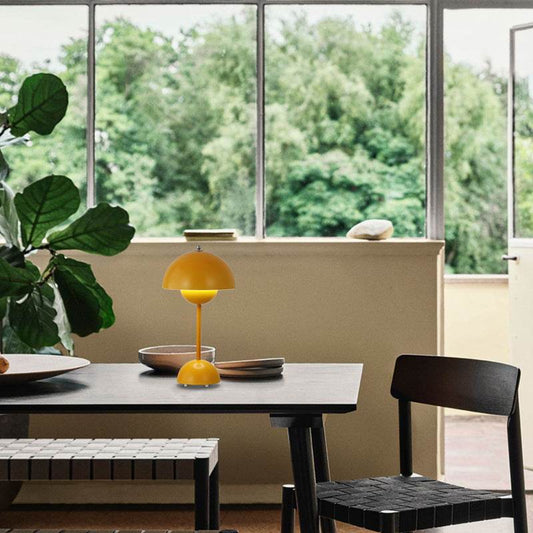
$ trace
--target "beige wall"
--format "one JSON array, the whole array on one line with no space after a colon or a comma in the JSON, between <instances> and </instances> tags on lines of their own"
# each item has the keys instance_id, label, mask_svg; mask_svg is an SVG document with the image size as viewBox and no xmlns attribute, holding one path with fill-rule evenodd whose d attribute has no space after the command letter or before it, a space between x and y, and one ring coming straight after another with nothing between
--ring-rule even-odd
<instances>
[{"instance_id":1,"label":"beige wall","mask_svg":"<svg viewBox=\"0 0 533 533\"><path fill-rule=\"evenodd\" d=\"M447 277L444 284L445 318L444 336L445 340L445 354L452 356L463 356L503 362L510 362L509 346L509 304L508 281L506 276L477 277L473 278L458 276L456 277Z\"/></svg>"},{"instance_id":2,"label":"beige wall","mask_svg":"<svg viewBox=\"0 0 533 533\"><path fill-rule=\"evenodd\" d=\"M509 304L508 281L507 276L446 276L444 283L444 353L449 356L468 357L510 363L509 336ZM473 414L467 411L451 409L445 409L445 415L460 416L467 416Z\"/></svg>"},{"instance_id":3,"label":"beige wall","mask_svg":"<svg viewBox=\"0 0 533 533\"><path fill-rule=\"evenodd\" d=\"M315 241L296 240L207 244L204 248L223 257L235 271L237 290L219 295L204 311L204 343L216 345L218 360L284 355L289 362L364 362L364 374L358 412L347 415L331 415L327 421L332 473L338 479L398 472L396 405L388 395L394 361L399 352L439 353L440 293L440 241L415 241L357 242L340 239ZM221 477L226 501L278 501L280 484L291 479L285 431L270 429L267 415L63 416L32 416L32 436L155 437L219 436L221 440ZM76 342L77 353L95 362L136 362L138 347L169 343L192 343L195 310L178 295L161 289L162 273L174 257L193 248L192 243L134 243L126 252L114 258L84 257L92 262L97 277L114 298L117 321L114 328ZM75 488L62 486L27 485L18 501L167 501L182 497L180 490L170 486L132 487L116 484L110 493L90 484ZM414 415L415 449L419 472L434 476L437 472L438 429L436 408L417 408Z\"/></svg>"}]
</instances>

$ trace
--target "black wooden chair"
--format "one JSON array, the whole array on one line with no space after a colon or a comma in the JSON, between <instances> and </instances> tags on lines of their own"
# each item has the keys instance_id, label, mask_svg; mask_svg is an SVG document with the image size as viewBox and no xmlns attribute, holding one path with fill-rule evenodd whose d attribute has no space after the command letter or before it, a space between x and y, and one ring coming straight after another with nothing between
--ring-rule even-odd
<instances>
[{"instance_id":1,"label":"black wooden chair","mask_svg":"<svg viewBox=\"0 0 533 533\"><path fill-rule=\"evenodd\" d=\"M317 494L320 517L336 520L383 533L407 532L469 522L474 522L506 517L513 517L515 533L527 533L527 524L518 394L520 370L512 366L493 362L436 356L414 355L402 355L397 359L391 389L391 395L399 401L400 476L369 478L349 481L317 483ZM508 495L481 490L473 490L433 480L413 473L411 429L411 402L440 406L508 417L507 433L512 494ZM292 533L294 526L294 494L292 486L283 486L282 533Z\"/></svg>"}]
</instances>

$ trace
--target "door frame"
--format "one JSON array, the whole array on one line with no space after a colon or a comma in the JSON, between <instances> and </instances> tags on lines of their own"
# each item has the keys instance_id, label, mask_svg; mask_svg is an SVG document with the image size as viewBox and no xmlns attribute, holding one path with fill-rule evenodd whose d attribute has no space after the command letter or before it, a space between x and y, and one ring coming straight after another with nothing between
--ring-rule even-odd
<instances>
[{"instance_id":1,"label":"door frame","mask_svg":"<svg viewBox=\"0 0 533 533\"><path fill-rule=\"evenodd\" d=\"M508 101L507 140L507 155L508 163L507 168L508 216L508 248L513 247L533 247L533 238L519 238L515 237L515 218L516 216L515 189L515 107L514 103L516 70L516 34L521 31L528 30L533 30L533 22L512 26L509 31L510 46L509 51Z\"/></svg>"}]
</instances>

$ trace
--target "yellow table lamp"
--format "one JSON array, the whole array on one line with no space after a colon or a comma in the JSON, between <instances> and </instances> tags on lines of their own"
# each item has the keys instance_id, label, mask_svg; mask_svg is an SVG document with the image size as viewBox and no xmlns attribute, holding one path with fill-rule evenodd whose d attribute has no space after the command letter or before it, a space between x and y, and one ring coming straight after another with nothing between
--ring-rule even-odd
<instances>
[{"instance_id":1,"label":"yellow table lamp","mask_svg":"<svg viewBox=\"0 0 533 533\"><path fill-rule=\"evenodd\" d=\"M178 383L185 385L207 386L220 383L220 376L215 366L211 363L201 359L201 317L202 305L211 301L217 294L219 290L234 289L235 285L234 277L228 265L220 258L212 254L205 252L198 246L196 251L184 254L175 259L167 269L164 276L162 285L164 289L180 290L183 297L189 302L197 305L196 336L196 358L188 362L181 367L177 377Z\"/></svg>"}]
</instances>

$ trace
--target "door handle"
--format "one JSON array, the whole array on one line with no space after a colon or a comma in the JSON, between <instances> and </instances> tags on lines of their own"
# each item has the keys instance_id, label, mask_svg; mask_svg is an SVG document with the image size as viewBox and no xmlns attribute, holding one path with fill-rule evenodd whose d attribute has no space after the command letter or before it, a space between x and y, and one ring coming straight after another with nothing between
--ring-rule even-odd
<instances>
[{"instance_id":1,"label":"door handle","mask_svg":"<svg viewBox=\"0 0 533 533\"><path fill-rule=\"evenodd\" d=\"M506 254L502 255L501 259L505 261L518 261L518 256L514 255L509 255Z\"/></svg>"}]
</instances>

